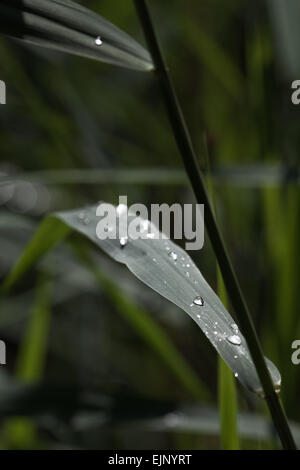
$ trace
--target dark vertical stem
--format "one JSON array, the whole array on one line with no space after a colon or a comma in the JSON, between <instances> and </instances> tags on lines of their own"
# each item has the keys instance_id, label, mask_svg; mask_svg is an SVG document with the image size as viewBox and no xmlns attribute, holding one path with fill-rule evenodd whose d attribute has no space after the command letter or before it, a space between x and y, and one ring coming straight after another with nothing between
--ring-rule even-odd
<instances>
[{"instance_id":1,"label":"dark vertical stem","mask_svg":"<svg viewBox=\"0 0 300 470\"><path fill-rule=\"evenodd\" d=\"M148 8L146 0L134 0L135 5L154 64L156 72L162 92L175 139L185 167L195 194L197 202L205 205L205 218L206 228L209 236L220 268L225 285L248 345L254 363L263 388L269 409L282 444L285 449L296 449L286 416L274 387L252 319L249 312L228 254L220 231L217 225L205 185L203 176L198 163L191 139L179 102L163 57Z\"/></svg>"}]
</instances>

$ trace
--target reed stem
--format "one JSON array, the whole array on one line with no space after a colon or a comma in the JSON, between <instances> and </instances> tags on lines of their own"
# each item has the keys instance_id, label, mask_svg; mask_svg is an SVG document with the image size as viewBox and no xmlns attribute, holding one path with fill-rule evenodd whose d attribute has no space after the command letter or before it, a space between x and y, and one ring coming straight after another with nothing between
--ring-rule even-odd
<instances>
[{"instance_id":1,"label":"reed stem","mask_svg":"<svg viewBox=\"0 0 300 470\"><path fill-rule=\"evenodd\" d=\"M153 61L160 86L175 139L194 192L197 202L205 205L205 218L206 228L216 256L228 294L246 340L261 383L274 425L284 448L296 450L296 446L283 408L274 387L255 328L225 245L222 235L216 221L206 188L203 176L195 153L190 135L168 70L158 40L147 4L146 0L134 0L135 5Z\"/></svg>"}]
</instances>

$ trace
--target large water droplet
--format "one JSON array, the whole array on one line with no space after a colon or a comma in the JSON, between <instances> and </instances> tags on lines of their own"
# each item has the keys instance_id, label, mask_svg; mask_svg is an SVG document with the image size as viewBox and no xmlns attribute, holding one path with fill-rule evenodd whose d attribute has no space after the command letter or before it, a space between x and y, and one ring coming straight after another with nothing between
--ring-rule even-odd
<instances>
[{"instance_id":1,"label":"large water droplet","mask_svg":"<svg viewBox=\"0 0 300 470\"><path fill-rule=\"evenodd\" d=\"M120 244L121 248L125 247L126 246L128 242L128 238L126 237L121 237L120 240Z\"/></svg>"},{"instance_id":2,"label":"large water droplet","mask_svg":"<svg viewBox=\"0 0 300 470\"><path fill-rule=\"evenodd\" d=\"M173 261L177 261L178 256L177 255L174 251L171 251L168 255Z\"/></svg>"},{"instance_id":3,"label":"large water droplet","mask_svg":"<svg viewBox=\"0 0 300 470\"><path fill-rule=\"evenodd\" d=\"M233 336L229 336L227 339L229 342L235 345L241 345L241 338L237 335L231 335Z\"/></svg>"},{"instance_id":4,"label":"large water droplet","mask_svg":"<svg viewBox=\"0 0 300 470\"><path fill-rule=\"evenodd\" d=\"M95 39L95 43L97 46L101 46L103 43L103 42L100 36L99 36Z\"/></svg>"},{"instance_id":5,"label":"large water droplet","mask_svg":"<svg viewBox=\"0 0 300 470\"><path fill-rule=\"evenodd\" d=\"M202 306L204 305L204 301L202 297L200 296L198 296L194 298L193 303L198 306Z\"/></svg>"}]
</instances>

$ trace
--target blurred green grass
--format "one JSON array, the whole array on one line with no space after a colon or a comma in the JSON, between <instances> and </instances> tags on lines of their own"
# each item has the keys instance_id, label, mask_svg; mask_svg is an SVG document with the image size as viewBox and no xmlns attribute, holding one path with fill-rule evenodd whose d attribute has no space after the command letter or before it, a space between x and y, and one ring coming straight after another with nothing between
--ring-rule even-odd
<instances>
[{"instance_id":1,"label":"blurred green grass","mask_svg":"<svg viewBox=\"0 0 300 470\"><path fill-rule=\"evenodd\" d=\"M175 0L167 3L152 0L154 17L161 35L163 45L203 167L207 169L205 139L209 153L211 169L255 165L258 169L264 165L276 165L282 168L282 178L265 188L259 183L246 187L226 183L216 185L214 189L219 221L224 232L266 353L280 369L283 378L282 397L290 418L300 421L297 399L300 386L300 372L291 362L291 343L300 336L298 313L299 257L296 252L299 235L299 183L291 177L299 165L299 110L290 104L290 80L298 78L290 72L297 69L294 40L287 40L285 25L279 25L275 2L266 3L216 0L199 2L192 0L186 6ZM146 177L148 170L161 167L180 170L181 163L168 126L155 82L150 77L81 59L21 46L0 38L0 79L7 81L8 104L0 108L1 172L9 174L47 170L99 170L139 169ZM180 402L192 400L191 394L183 390L157 357L122 319L118 324L110 316L117 300L98 289L91 295L73 288L72 295L53 308L53 330L49 342L49 366L45 372L46 380L77 382L87 386L108 378L117 384L121 381L139 393ZM115 202L117 194L128 194L130 202L189 202L194 199L186 185L134 184L122 181L111 184L42 184L42 195L47 191L50 196L38 212L33 209L25 194L8 201L0 191L0 219L13 212L17 221L21 214L35 225L44 213L78 206L99 199ZM206 385L217 403L217 365L215 356L190 322L180 321L177 312L145 291L122 273L130 293L140 297L143 308L150 313L158 328L167 325L171 339ZM6 299L4 317L16 308L20 313L0 327L0 337L8 342L10 354L7 370L13 373L20 344L24 341L26 319L30 314L21 301L15 306L18 296L38 289L35 274ZM141 31L131 2L121 2L117 9L110 0L84 2L142 42ZM1 240L8 249L1 252L1 275L6 273L30 236L25 229L13 224L0 231ZM167 432L142 444L146 446L214 448L220 446L220 437L180 435ZM208 241L196 258L211 285L217 286L214 260ZM99 447L129 445L124 436L121 442L109 433L99 436ZM240 410L262 410L262 404L251 396L240 397ZM79 444L88 447L96 438L89 430ZM290 70L282 59L289 47ZM258 445L242 439L241 446L245 448ZM141 379L140 371L147 368L147 375ZM94 343L93 335L99 338L100 345ZM117 276L115 269L110 267L112 276ZM102 320L96 319L100 308ZM54 288L54 300L59 290Z\"/></svg>"}]
</instances>

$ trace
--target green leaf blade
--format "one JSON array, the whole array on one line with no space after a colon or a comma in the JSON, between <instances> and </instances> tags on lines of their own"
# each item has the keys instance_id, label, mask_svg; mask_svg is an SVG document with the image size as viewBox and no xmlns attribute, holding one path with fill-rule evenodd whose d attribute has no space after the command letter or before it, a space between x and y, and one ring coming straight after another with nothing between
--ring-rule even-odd
<instances>
[{"instance_id":1,"label":"green leaf blade","mask_svg":"<svg viewBox=\"0 0 300 470\"><path fill-rule=\"evenodd\" d=\"M14 38L29 42L39 46L81 56L140 71L148 71L153 69L151 58L148 52L131 37L100 16L73 2L62 0L0 0L0 32ZM95 43L98 36L101 40L101 44Z\"/></svg>"},{"instance_id":2,"label":"green leaf blade","mask_svg":"<svg viewBox=\"0 0 300 470\"><path fill-rule=\"evenodd\" d=\"M123 249L118 240L107 239L99 240L96 235L96 226L100 219L96 215L97 206L92 206L84 209L85 216L89 223L84 223L78 215L83 212L77 210L56 214L57 217L75 230L86 236L111 257L115 260L126 265L129 270L139 279L155 291L176 305L188 314L198 325L241 383L250 390L262 396L263 392L259 379L250 355L246 341L242 334L238 333L241 341L241 345L234 345L227 339L236 333L232 328L234 322L219 298L208 284L188 254L181 248L170 241L146 239L131 240ZM271 361L267 360L270 373L272 377L275 389L280 390L281 377L277 369ZM193 300L200 295L204 300L204 305L200 308L193 304ZM178 262L174 262L169 255L170 250L176 252ZM190 278L186 276L186 269L181 268L183 263L189 265ZM165 247L169 246L169 253Z\"/></svg>"}]
</instances>

